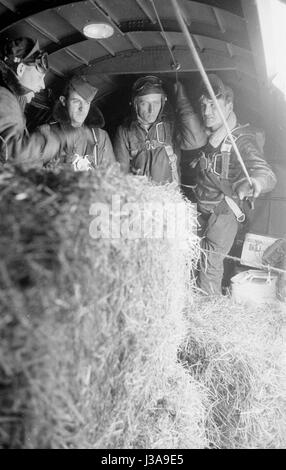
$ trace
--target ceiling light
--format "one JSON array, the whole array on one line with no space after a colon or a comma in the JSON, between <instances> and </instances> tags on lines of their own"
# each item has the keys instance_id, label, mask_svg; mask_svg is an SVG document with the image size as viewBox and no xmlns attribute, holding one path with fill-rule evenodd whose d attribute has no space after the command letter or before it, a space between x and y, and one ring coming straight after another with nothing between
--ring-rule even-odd
<instances>
[{"instance_id":1,"label":"ceiling light","mask_svg":"<svg viewBox=\"0 0 286 470\"><path fill-rule=\"evenodd\" d=\"M110 37L114 34L114 30L112 26L110 24L106 23L90 23L83 28L83 32L86 37L96 39L105 39Z\"/></svg>"}]
</instances>

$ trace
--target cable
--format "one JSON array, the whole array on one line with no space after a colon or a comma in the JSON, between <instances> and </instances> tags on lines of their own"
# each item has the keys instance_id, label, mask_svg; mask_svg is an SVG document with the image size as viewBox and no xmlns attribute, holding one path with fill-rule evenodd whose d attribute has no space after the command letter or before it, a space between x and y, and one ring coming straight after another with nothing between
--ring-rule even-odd
<instances>
[{"instance_id":1,"label":"cable","mask_svg":"<svg viewBox=\"0 0 286 470\"><path fill-rule=\"evenodd\" d=\"M286 270L280 268L274 267L270 265L265 265L258 263L257 263L255 267L255 268L264 270L273 271L277 271L275 272L286 274ZM219 256L223 258L229 259L235 261L239 261L241 264L242 259L241 258L225 254L215 251L203 249L202 251L205 253L214 253Z\"/></svg>"},{"instance_id":2,"label":"cable","mask_svg":"<svg viewBox=\"0 0 286 470\"><path fill-rule=\"evenodd\" d=\"M184 20L180 9L178 5L177 0L171 0L179 23L184 34L192 55L195 62L200 72L204 82L211 97L215 105L225 127L233 148L240 164L247 179L251 187L253 187L253 184L248 172L232 134L226 119L223 113L216 97L213 89L205 70L201 60L197 51L194 44L193 40Z\"/></svg>"},{"instance_id":3,"label":"cable","mask_svg":"<svg viewBox=\"0 0 286 470\"><path fill-rule=\"evenodd\" d=\"M172 61L171 68L175 71L176 79L176 83L178 83L178 71L180 70L181 66L176 60L176 59L169 45L168 39L165 32L161 21L157 10L155 5L154 0L150 0L151 3L153 7L156 17L162 33L164 39L171 57Z\"/></svg>"}]
</instances>

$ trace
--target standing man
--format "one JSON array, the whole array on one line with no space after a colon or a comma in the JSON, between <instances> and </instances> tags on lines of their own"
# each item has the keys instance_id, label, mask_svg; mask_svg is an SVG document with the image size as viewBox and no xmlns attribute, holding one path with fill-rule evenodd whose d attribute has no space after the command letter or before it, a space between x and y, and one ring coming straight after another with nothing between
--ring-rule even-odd
<instances>
[{"instance_id":1,"label":"standing man","mask_svg":"<svg viewBox=\"0 0 286 470\"><path fill-rule=\"evenodd\" d=\"M270 167L264 159L262 148L258 145L255 132L249 125L243 126L239 125L233 109L233 92L216 74L210 74L209 78L218 102L236 141L237 146L250 176L251 185L245 175L234 151L218 111L205 86L201 85L200 98L201 111L207 137L207 143L200 151L195 162L197 171L195 193L199 215L202 254L198 282L200 288L207 294L221 294L221 285L223 274L223 265L224 255L228 254L232 246L238 230L239 223L245 220L244 211L248 198L257 198L260 194L271 191L276 183L276 178Z\"/></svg>"},{"instance_id":2,"label":"standing man","mask_svg":"<svg viewBox=\"0 0 286 470\"><path fill-rule=\"evenodd\" d=\"M155 76L145 76L137 80L132 86L132 115L118 129L115 137L114 146L115 155L121 166L122 172L143 175L160 184L174 181L179 184L179 166L180 150L183 146L182 138L177 133L174 121L168 118L165 112L167 97L161 80ZM205 140L205 134L201 132L201 124L193 112L191 119L192 123L192 133L188 135L188 148L197 148L202 146ZM181 108L182 122L187 110L190 120L190 104L183 102Z\"/></svg>"},{"instance_id":3,"label":"standing man","mask_svg":"<svg viewBox=\"0 0 286 470\"><path fill-rule=\"evenodd\" d=\"M44 81L48 65L47 54L40 50L38 42L26 37L8 41L1 45L0 56L0 165L10 161L25 168L38 167L49 161L63 149L70 139L74 140L79 137L92 138L88 129L74 130L72 132L55 134L50 132L44 134L39 131L29 134L26 127L26 120L24 114L26 104L30 102L35 95L46 87Z\"/></svg>"},{"instance_id":4,"label":"standing man","mask_svg":"<svg viewBox=\"0 0 286 470\"><path fill-rule=\"evenodd\" d=\"M50 125L53 132L66 132L75 129L79 129L85 126L91 130L92 139L87 140L84 135L73 141L69 147L57 157L57 161L54 162L55 166L67 166L71 167L76 171L87 170L101 166L107 166L115 162L115 159L111 142L107 132L100 128L104 125L104 119L101 113L93 102L95 96L98 90L89 83L82 76L74 76L66 85L62 94L54 109L54 117L56 121Z\"/></svg>"}]
</instances>

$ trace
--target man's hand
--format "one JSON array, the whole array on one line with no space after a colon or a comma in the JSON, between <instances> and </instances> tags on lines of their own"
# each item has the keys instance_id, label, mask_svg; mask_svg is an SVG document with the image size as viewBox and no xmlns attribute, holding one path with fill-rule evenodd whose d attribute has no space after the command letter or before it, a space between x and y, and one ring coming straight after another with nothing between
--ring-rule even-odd
<instances>
[{"instance_id":1,"label":"man's hand","mask_svg":"<svg viewBox=\"0 0 286 470\"><path fill-rule=\"evenodd\" d=\"M250 178L251 180L252 185L250 185L249 181L245 180L238 185L236 189L236 193L237 193L240 200L242 200L248 197L251 197L256 198L260 195L262 188L260 183L257 179L253 178Z\"/></svg>"},{"instance_id":2,"label":"man's hand","mask_svg":"<svg viewBox=\"0 0 286 470\"><path fill-rule=\"evenodd\" d=\"M51 131L51 126L48 124L44 124L39 127L39 131L46 137L48 137L50 135Z\"/></svg>"},{"instance_id":3,"label":"man's hand","mask_svg":"<svg viewBox=\"0 0 286 470\"><path fill-rule=\"evenodd\" d=\"M178 97L185 96L185 90L183 84L181 82L177 81L174 85L174 91L176 96Z\"/></svg>"}]
</instances>

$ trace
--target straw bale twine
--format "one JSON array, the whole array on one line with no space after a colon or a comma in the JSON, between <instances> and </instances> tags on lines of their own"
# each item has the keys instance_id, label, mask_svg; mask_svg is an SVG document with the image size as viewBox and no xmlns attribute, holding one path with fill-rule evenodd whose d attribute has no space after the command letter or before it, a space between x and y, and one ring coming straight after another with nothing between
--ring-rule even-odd
<instances>
[{"instance_id":1,"label":"straw bale twine","mask_svg":"<svg viewBox=\"0 0 286 470\"><path fill-rule=\"evenodd\" d=\"M191 231L182 239L165 239L91 238L89 230L93 218L89 213L91 205L98 201L111 207L112 195L120 196L122 202L180 203L184 200L172 185L154 186L145 179L129 175L124 177L114 168L94 174L57 173L32 171L25 173L15 169L7 169L0 176L0 321L1 334L0 355L0 442L2 448L198 448L205 446L203 389L177 360L177 350L185 335L186 325L183 314L189 283L192 260L197 256L197 240ZM189 204L190 216L195 221L193 210ZM127 215L120 214L121 222Z\"/></svg>"}]
</instances>

